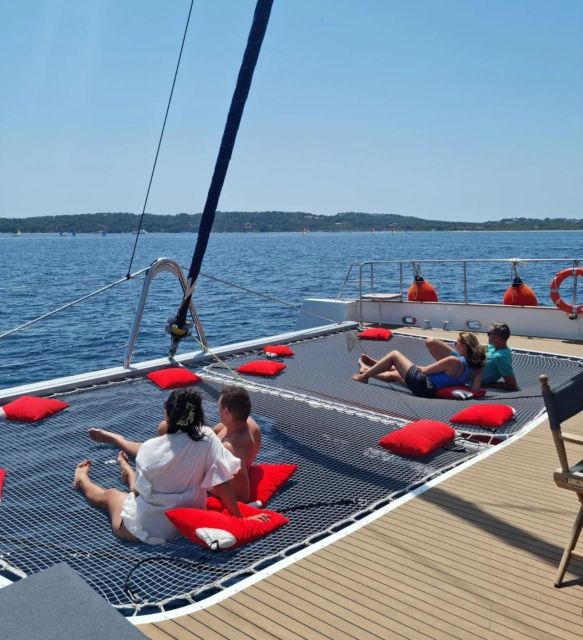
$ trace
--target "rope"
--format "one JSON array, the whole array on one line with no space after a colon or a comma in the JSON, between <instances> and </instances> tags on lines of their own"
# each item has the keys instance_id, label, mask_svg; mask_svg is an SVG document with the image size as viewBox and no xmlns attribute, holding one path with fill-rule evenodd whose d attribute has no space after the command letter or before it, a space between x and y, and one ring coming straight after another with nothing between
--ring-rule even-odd
<instances>
[{"instance_id":1,"label":"rope","mask_svg":"<svg viewBox=\"0 0 583 640\"><path fill-rule=\"evenodd\" d=\"M368 503L365 499L349 498L346 498L333 501L321 501L288 507L281 507L278 512L285 513L323 507L346 506L357 506L364 507L368 505Z\"/></svg>"},{"instance_id":2,"label":"rope","mask_svg":"<svg viewBox=\"0 0 583 640\"><path fill-rule=\"evenodd\" d=\"M106 291L116 286L136 277L149 269L149 266L125 277L115 281L103 287L81 297L60 307L5 332L0 335L0 339L4 338L28 327L38 322L54 315L90 298Z\"/></svg>"},{"instance_id":3,"label":"rope","mask_svg":"<svg viewBox=\"0 0 583 640\"><path fill-rule=\"evenodd\" d=\"M259 297L291 308L297 311L301 309L302 305L290 303L280 299L237 284L233 283L212 275L200 272L200 275L206 278L226 285L244 292L253 294ZM316 313L304 310L304 313L311 316L326 320L331 324L340 324L343 322ZM182 265L181 268L186 269Z\"/></svg>"},{"instance_id":4,"label":"rope","mask_svg":"<svg viewBox=\"0 0 583 640\"><path fill-rule=\"evenodd\" d=\"M130 273L138 243L151 187L156 169L158 158L164 134L176 82L188 29L193 6L194 0L191 0L190 6L177 62L165 114L152 168L141 214L127 273L126 278L130 277Z\"/></svg>"},{"instance_id":5,"label":"rope","mask_svg":"<svg viewBox=\"0 0 583 640\"><path fill-rule=\"evenodd\" d=\"M187 567L198 568L202 566L210 572L220 573L220 569L218 567L198 562L194 562L178 558L171 558L163 556L158 556L142 559L135 563L128 573L123 584L123 590L133 603L137 605L142 604L144 601L138 594L129 587L128 583L135 570L140 566L147 563L156 563L161 562L171 564L179 564Z\"/></svg>"}]
</instances>

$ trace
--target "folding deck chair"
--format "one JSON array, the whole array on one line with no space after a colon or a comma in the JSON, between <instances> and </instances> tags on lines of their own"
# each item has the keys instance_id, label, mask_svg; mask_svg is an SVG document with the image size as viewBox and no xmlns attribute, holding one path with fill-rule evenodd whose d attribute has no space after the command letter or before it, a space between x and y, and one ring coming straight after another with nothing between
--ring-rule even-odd
<instances>
[{"instance_id":1,"label":"folding deck chair","mask_svg":"<svg viewBox=\"0 0 583 640\"><path fill-rule=\"evenodd\" d=\"M572 530L571 534L562 556L554 583L556 587L561 586L566 570L572 557L583 559L583 554L574 551L583 526L583 459L570 467L564 442L583 445L583 436L561 431L561 423L580 413L583 409L583 371L576 376L551 391L547 375L540 375L541 387L555 446L557 451L561 467L555 471L553 476L556 486L574 491L579 499L580 505Z\"/></svg>"}]
</instances>

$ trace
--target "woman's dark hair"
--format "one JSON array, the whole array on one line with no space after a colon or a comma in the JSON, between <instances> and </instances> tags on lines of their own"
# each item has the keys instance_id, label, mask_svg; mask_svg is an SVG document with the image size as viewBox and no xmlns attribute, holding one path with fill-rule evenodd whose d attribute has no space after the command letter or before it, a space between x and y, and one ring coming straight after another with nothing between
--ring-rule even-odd
<instances>
[{"instance_id":1,"label":"woman's dark hair","mask_svg":"<svg viewBox=\"0 0 583 640\"><path fill-rule=\"evenodd\" d=\"M169 396L164 405L167 413L168 421L168 433L173 434L181 431L187 434L192 440L197 441L203 437L202 429L205 421L201 394L197 391L192 389L174 390Z\"/></svg>"}]
</instances>

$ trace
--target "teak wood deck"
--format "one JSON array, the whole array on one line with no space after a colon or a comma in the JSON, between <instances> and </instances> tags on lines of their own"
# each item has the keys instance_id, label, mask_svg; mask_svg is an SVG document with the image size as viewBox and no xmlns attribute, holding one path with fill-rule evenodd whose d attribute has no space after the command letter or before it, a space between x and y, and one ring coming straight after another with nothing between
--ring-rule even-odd
<instances>
[{"instance_id":1,"label":"teak wood deck","mask_svg":"<svg viewBox=\"0 0 583 640\"><path fill-rule=\"evenodd\" d=\"M574 639L583 637L583 562L572 561L564 588L554 589L553 579L579 505L575 494L555 487L551 474L559 464L547 423L543 423L524 437L353 533L225 600L194 614L138 627L153 640L250 638L305 639L371 638L492 639ZM583 356L583 344L548 340L511 338L512 347ZM581 415L573 420L568 430L583 434Z\"/></svg>"}]
</instances>

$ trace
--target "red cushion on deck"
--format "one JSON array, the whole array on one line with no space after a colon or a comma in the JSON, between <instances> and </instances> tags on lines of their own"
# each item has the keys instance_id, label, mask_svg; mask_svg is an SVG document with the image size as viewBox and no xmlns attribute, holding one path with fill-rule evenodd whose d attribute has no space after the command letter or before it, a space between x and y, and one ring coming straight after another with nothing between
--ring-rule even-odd
<instances>
[{"instance_id":1,"label":"red cushion on deck","mask_svg":"<svg viewBox=\"0 0 583 640\"><path fill-rule=\"evenodd\" d=\"M147 376L150 380L163 389L171 389L191 386L197 383L201 380L200 376L185 368L181 367L171 367L169 368L163 369L148 373Z\"/></svg>"},{"instance_id":2,"label":"red cushion on deck","mask_svg":"<svg viewBox=\"0 0 583 640\"><path fill-rule=\"evenodd\" d=\"M166 511L166 515L181 534L202 547L217 551L223 549L232 549L254 541L274 531L289 522L287 518L281 514L270 511L257 509L239 502L239 507L244 519L235 517L225 512L211 511L192 508L177 508ZM249 520L244 518L258 513L267 513L270 517L269 521Z\"/></svg>"},{"instance_id":3,"label":"red cushion on deck","mask_svg":"<svg viewBox=\"0 0 583 640\"><path fill-rule=\"evenodd\" d=\"M263 352L270 354L274 354L278 356L283 357L294 356L294 351L287 345L270 345L263 347Z\"/></svg>"},{"instance_id":4,"label":"red cushion on deck","mask_svg":"<svg viewBox=\"0 0 583 640\"><path fill-rule=\"evenodd\" d=\"M427 455L455 439L455 430L450 426L442 422L431 420L420 420L409 424L402 428L384 436L379 442L381 446L399 455L410 457L418 457Z\"/></svg>"},{"instance_id":5,"label":"red cushion on deck","mask_svg":"<svg viewBox=\"0 0 583 640\"><path fill-rule=\"evenodd\" d=\"M285 364L277 361L259 360L252 361L240 366L237 370L240 373L251 375L263 376L268 377L274 376L281 372L286 366Z\"/></svg>"},{"instance_id":6,"label":"red cushion on deck","mask_svg":"<svg viewBox=\"0 0 583 640\"><path fill-rule=\"evenodd\" d=\"M475 404L456 413L450 420L451 422L458 423L481 426L491 428L496 428L500 427L509 421L515 418L516 413L513 407L503 404Z\"/></svg>"},{"instance_id":7,"label":"red cushion on deck","mask_svg":"<svg viewBox=\"0 0 583 640\"><path fill-rule=\"evenodd\" d=\"M264 506L272 497L289 479L294 474L297 469L297 464L258 464L252 465L249 471L250 497L250 502L255 502L259 501ZM215 496L210 495L207 500L207 509L221 510L225 507L220 500Z\"/></svg>"},{"instance_id":8,"label":"red cushion on deck","mask_svg":"<svg viewBox=\"0 0 583 640\"><path fill-rule=\"evenodd\" d=\"M68 403L54 398L44 398L32 396L23 396L15 400L6 404L2 408L7 419L18 421L33 422L41 420L62 410L70 406Z\"/></svg>"},{"instance_id":9,"label":"red cushion on deck","mask_svg":"<svg viewBox=\"0 0 583 640\"><path fill-rule=\"evenodd\" d=\"M470 388L466 386L449 386L451 387L446 387L436 390L435 397L443 399L463 399L461 400L470 399L476 397L482 397L485 395L486 391L482 389L476 392L472 392Z\"/></svg>"},{"instance_id":10,"label":"red cushion on deck","mask_svg":"<svg viewBox=\"0 0 583 640\"><path fill-rule=\"evenodd\" d=\"M392 331L388 329L380 328L370 328L365 330L358 333L358 338L363 339L381 340L388 341L392 336Z\"/></svg>"}]
</instances>

